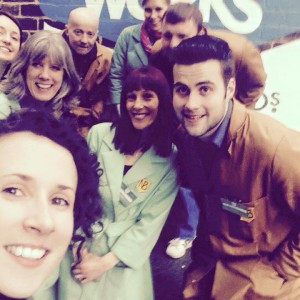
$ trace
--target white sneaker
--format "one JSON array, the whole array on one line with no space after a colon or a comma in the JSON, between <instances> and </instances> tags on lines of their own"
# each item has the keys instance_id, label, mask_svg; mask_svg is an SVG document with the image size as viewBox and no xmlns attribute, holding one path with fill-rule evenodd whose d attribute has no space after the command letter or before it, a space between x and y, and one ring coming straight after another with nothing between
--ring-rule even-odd
<instances>
[{"instance_id":1,"label":"white sneaker","mask_svg":"<svg viewBox=\"0 0 300 300\"><path fill-rule=\"evenodd\" d=\"M166 254L175 259L178 258L180 258L185 255L187 249L192 247L193 240L179 238L175 238L170 241L168 246L166 250Z\"/></svg>"}]
</instances>

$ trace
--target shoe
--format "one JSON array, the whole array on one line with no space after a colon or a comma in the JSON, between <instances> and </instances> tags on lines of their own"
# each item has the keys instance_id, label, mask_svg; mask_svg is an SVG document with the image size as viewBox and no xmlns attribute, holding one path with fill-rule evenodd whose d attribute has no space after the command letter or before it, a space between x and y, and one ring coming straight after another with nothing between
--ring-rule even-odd
<instances>
[{"instance_id":1,"label":"shoe","mask_svg":"<svg viewBox=\"0 0 300 300\"><path fill-rule=\"evenodd\" d=\"M168 246L166 250L166 254L171 257L175 259L183 257L185 254L187 249L192 247L193 240L179 238L175 238L170 241Z\"/></svg>"}]
</instances>

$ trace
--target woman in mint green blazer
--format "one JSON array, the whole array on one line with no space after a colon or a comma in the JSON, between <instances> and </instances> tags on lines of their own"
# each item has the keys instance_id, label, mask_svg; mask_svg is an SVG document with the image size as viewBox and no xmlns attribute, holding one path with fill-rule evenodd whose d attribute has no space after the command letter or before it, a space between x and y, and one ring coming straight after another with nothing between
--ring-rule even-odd
<instances>
[{"instance_id":1,"label":"woman in mint green blazer","mask_svg":"<svg viewBox=\"0 0 300 300\"><path fill-rule=\"evenodd\" d=\"M171 98L167 81L161 72L153 67L145 66L131 72L125 82L121 99L121 117L115 124L103 123L92 127L88 136L88 142L91 150L97 154L103 173L100 179L99 189L104 205L103 230L94 236L82 252L82 260L74 263L72 270L73 279L70 275L71 252L64 262L60 283L61 299L96 300L100 299L119 300L150 300L154 299L149 256L159 236L177 192L177 182L174 164L176 152L171 143L172 121L172 113Z\"/></svg>"}]
</instances>

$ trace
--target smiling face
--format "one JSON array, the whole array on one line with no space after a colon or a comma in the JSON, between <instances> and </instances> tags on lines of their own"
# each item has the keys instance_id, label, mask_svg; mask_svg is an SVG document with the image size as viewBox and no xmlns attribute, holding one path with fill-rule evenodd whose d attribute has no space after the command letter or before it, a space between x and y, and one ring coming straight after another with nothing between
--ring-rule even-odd
<instances>
[{"instance_id":1,"label":"smiling face","mask_svg":"<svg viewBox=\"0 0 300 300\"><path fill-rule=\"evenodd\" d=\"M162 0L148 0L143 7L144 9L144 14L145 22L148 28L153 31L156 32L161 32L162 17L167 9L168 5L166 1Z\"/></svg>"},{"instance_id":2,"label":"smiling face","mask_svg":"<svg viewBox=\"0 0 300 300\"><path fill-rule=\"evenodd\" d=\"M63 81L64 69L60 66L56 65L52 63L49 57L45 57L43 60L37 63L35 62L29 65L26 71L26 81L27 87L30 93L36 100L43 101L49 101L53 99L60 89Z\"/></svg>"},{"instance_id":3,"label":"smiling face","mask_svg":"<svg viewBox=\"0 0 300 300\"><path fill-rule=\"evenodd\" d=\"M0 278L0 293L12 297L25 298L33 294L58 265L62 258L70 241L73 230L73 210L77 185L77 171L71 153L63 147L44 137L36 135L30 132L20 132L0 136L0 263L1 267Z\"/></svg>"},{"instance_id":4,"label":"smiling face","mask_svg":"<svg viewBox=\"0 0 300 300\"><path fill-rule=\"evenodd\" d=\"M17 55L20 48L21 39L20 35L20 31L18 27L11 19L6 16L2 15L0 15L0 61L7 61L11 62L16 56Z\"/></svg>"},{"instance_id":5,"label":"smiling face","mask_svg":"<svg viewBox=\"0 0 300 300\"><path fill-rule=\"evenodd\" d=\"M136 90L128 93L126 99L126 108L129 114L132 123L135 128L139 130L142 130L150 126L154 122L158 112L159 100L157 95L154 91L141 89L140 90Z\"/></svg>"},{"instance_id":6,"label":"smiling face","mask_svg":"<svg viewBox=\"0 0 300 300\"><path fill-rule=\"evenodd\" d=\"M175 64L174 69L173 105L177 116L188 133L193 136L203 137L207 137L214 133L222 121L227 110L229 100L233 97L235 86L235 82L233 78L230 79L226 88L221 69L221 63L216 60L208 60L208 61L197 63L190 65L183 65Z\"/></svg>"},{"instance_id":7,"label":"smiling face","mask_svg":"<svg viewBox=\"0 0 300 300\"><path fill-rule=\"evenodd\" d=\"M66 26L66 33L69 39L69 43L71 47L77 54L82 55L86 55L91 51L95 44L97 39L98 31L99 20L95 14L94 16L94 12L86 8L82 7L75 10L71 12L68 22Z\"/></svg>"}]
</instances>

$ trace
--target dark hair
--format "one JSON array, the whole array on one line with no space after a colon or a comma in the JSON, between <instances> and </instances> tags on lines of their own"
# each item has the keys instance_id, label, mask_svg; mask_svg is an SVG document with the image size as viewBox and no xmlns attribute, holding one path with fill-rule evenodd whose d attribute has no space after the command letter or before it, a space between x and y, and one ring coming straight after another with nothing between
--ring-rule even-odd
<instances>
[{"instance_id":1,"label":"dark hair","mask_svg":"<svg viewBox=\"0 0 300 300\"><path fill-rule=\"evenodd\" d=\"M7 12L2 10L0 10L0 16L5 16L10 19L13 23L15 23L19 30L20 34L20 47L18 48L21 48L21 46L23 39L23 32L21 26L19 22L14 16Z\"/></svg>"},{"instance_id":2,"label":"dark hair","mask_svg":"<svg viewBox=\"0 0 300 300\"><path fill-rule=\"evenodd\" d=\"M161 71L151 66L143 66L130 72L123 84L120 106L121 115L119 119L112 125L116 127L116 132L113 142L116 148L120 150L121 153L128 154L134 153L137 149L142 148L144 151L153 146L157 154L164 157L170 155L172 147L171 139L173 111L171 97L170 88L165 77ZM139 90L142 89L151 90L157 94L159 102L157 115L154 121L149 127L142 130L138 130L133 127L130 117L126 108L127 94L135 90Z\"/></svg>"},{"instance_id":3,"label":"dark hair","mask_svg":"<svg viewBox=\"0 0 300 300\"><path fill-rule=\"evenodd\" d=\"M200 36L196 36L182 41L176 48L172 49L172 60L174 64L189 65L201 62L204 62L211 59L220 61L225 85L226 87L231 77L234 77L234 64L232 56L232 52L228 44L224 40L211 36L205 35Z\"/></svg>"},{"instance_id":4,"label":"dark hair","mask_svg":"<svg viewBox=\"0 0 300 300\"><path fill-rule=\"evenodd\" d=\"M176 24L182 22L188 21L189 20L193 20L197 26L198 32L202 29L203 21L202 13L200 11L197 6L193 4L180 2L169 6L165 13L163 17L163 21L170 24Z\"/></svg>"},{"instance_id":5,"label":"dark hair","mask_svg":"<svg viewBox=\"0 0 300 300\"><path fill-rule=\"evenodd\" d=\"M62 120L58 120L53 116L43 111L22 110L15 113L10 114L7 119L0 120L0 136L17 132L29 131L37 135L46 137L56 143L68 150L72 155L77 169L78 177L78 182L75 199L74 210L74 227L73 240L76 240L75 231L81 228L86 237L92 237L92 232L91 225L102 217L102 208L98 188L100 171L96 156L90 153L86 140L77 133L75 129L67 122Z\"/></svg>"},{"instance_id":6,"label":"dark hair","mask_svg":"<svg viewBox=\"0 0 300 300\"><path fill-rule=\"evenodd\" d=\"M142 6L146 5L146 3L150 0L142 0L141 4ZM163 0L161 1L166 1L164 2L168 5L170 5L171 1L172 0Z\"/></svg>"}]
</instances>

